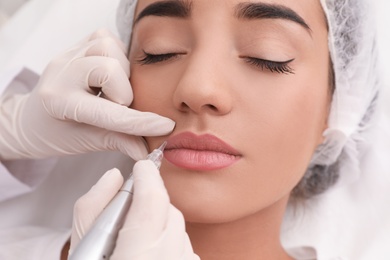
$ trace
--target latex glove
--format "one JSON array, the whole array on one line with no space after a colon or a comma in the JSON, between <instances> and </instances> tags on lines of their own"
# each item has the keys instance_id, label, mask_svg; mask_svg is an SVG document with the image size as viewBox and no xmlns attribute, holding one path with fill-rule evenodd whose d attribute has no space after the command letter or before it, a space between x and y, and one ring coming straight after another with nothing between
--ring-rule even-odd
<instances>
[{"instance_id":1,"label":"latex glove","mask_svg":"<svg viewBox=\"0 0 390 260\"><path fill-rule=\"evenodd\" d=\"M134 191L133 200L124 225L119 233L115 248L110 260L136 259L185 260L193 260L200 259L193 251L189 238L185 230L185 223L182 213L170 203L168 194L159 173L153 162L147 160L136 162L133 170L134 178ZM119 190L123 182L123 179L118 169L113 169L105 174L90 191L78 200L75 205L70 251L72 252L83 236L88 230L94 221L104 208Z\"/></svg>"},{"instance_id":2,"label":"latex glove","mask_svg":"<svg viewBox=\"0 0 390 260\"><path fill-rule=\"evenodd\" d=\"M78 154L91 151L118 150L137 160L145 157L147 152L141 139L134 136L151 136L164 135L172 131L174 124L172 120L150 113L136 111L128 108L133 98L132 91L129 80L130 66L123 43L106 30L100 30L78 45L55 59L48 65L34 90L30 93L21 95L11 94L6 94L0 97L0 159L37 158L66 154ZM100 89L103 93L104 98L96 96Z\"/></svg>"}]
</instances>

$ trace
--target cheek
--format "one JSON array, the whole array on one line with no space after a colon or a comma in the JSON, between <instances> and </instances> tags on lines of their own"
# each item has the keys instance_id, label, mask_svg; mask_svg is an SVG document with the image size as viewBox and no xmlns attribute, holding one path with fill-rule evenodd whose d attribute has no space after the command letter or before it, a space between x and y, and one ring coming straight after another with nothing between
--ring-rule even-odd
<instances>
[{"instance_id":1,"label":"cheek","mask_svg":"<svg viewBox=\"0 0 390 260\"><path fill-rule=\"evenodd\" d=\"M282 81L280 85L275 83L267 85L265 90L261 92L261 97L257 94L258 99L251 97L257 95L254 93L245 97L248 99L245 103L253 105L247 107L246 113L250 114L255 119L252 123L257 122L257 127L252 128L252 136L258 135L262 140L262 144L265 157L280 157L291 166L300 162L305 166L315 149L322 142L322 135L325 125L327 113L327 86L323 83L318 84L309 82L316 82L309 77L304 76L291 76L287 83ZM266 152L273 151L273 155Z\"/></svg>"},{"instance_id":2,"label":"cheek","mask_svg":"<svg viewBox=\"0 0 390 260\"><path fill-rule=\"evenodd\" d=\"M299 140L312 146L318 145L321 140L319 140L326 122L328 103L328 97L327 74L326 70L322 73L302 69L298 75L280 75L267 77L259 75L248 75L237 80L234 85L241 86L238 91L234 94L237 104L242 111L243 116L241 120L244 125L253 126L248 129L256 132L252 135L267 136L267 140L274 140L277 135L279 142L285 141L288 139L295 140Z\"/></svg>"},{"instance_id":3,"label":"cheek","mask_svg":"<svg viewBox=\"0 0 390 260\"><path fill-rule=\"evenodd\" d=\"M257 127L248 130L252 140L259 140L250 142L249 137L246 143L251 144L248 148L252 151L248 156L254 161L258 161L258 156L264 159L263 166L272 171L282 173L295 175L299 177L303 174L306 167L309 162L314 151L321 141L321 136L323 131L325 119L323 111L322 100L302 93L291 93L290 95L285 93L284 97L277 102L265 101L257 108L258 113L253 115L254 119L251 124L257 123ZM255 141L256 145L253 145Z\"/></svg>"},{"instance_id":4,"label":"cheek","mask_svg":"<svg viewBox=\"0 0 390 260\"><path fill-rule=\"evenodd\" d=\"M170 101L177 79L177 74L180 72L168 66L162 67L159 69L148 69L145 67L138 65L133 65L131 71L130 81L134 95L134 99L131 105L131 107L140 111L144 111L153 112L164 115L164 113L170 105L166 102ZM164 110L160 109L164 106Z\"/></svg>"},{"instance_id":5,"label":"cheek","mask_svg":"<svg viewBox=\"0 0 390 260\"><path fill-rule=\"evenodd\" d=\"M303 176L317 146L321 143L327 115L328 100L327 96L328 90L326 76L312 78L310 73L298 77L292 75L287 82L268 84L260 84L247 89L246 95L242 97L242 111L237 121L241 127L229 129L233 135L240 136L240 141L245 152L245 163L240 171L241 177L240 182L245 189L236 193L238 199L241 196L241 206L248 208L255 209L275 201L288 194ZM251 193L252 200L244 199ZM309 82L322 82L312 84Z\"/></svg>"}]
</instances>

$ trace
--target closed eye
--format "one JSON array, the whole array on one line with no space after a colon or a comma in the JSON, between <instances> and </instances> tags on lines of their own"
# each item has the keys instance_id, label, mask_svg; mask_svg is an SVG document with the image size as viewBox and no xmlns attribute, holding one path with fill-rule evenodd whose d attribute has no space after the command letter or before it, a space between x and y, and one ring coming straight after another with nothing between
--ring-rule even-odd
<instances>
[{"instance_id":1,"label":"closed eye","mask_svg":"<svg viewBox=\"0 0 390 260\"><path fill-rule=\"evenodd\" d=\"M170 60L176 58L180 55L185 54L183 53L170 53L158 54L154 54L148 53L144 51L144 55L145 57L137 61L142 65L145 65L158 63Z\"/></svg>"},{"instance_id":2,"label":"closed eye","mask_svg":"<svg viewBox=\"0 0 390 260\"><path fill-rule=\"evenodd\" d=\"M267 70L274 73L289 74L294 74L294 71L289 65L294 59L289 60L280 62L278 61L274 61L257 58L251 57L242 57L245 61L251 65L256 66L254 67L259 68L262 70Z\"/></svg>"},{"instance_id":3,"label":"closed eye","mask_svg":"<svg viewBox=\"0 0 390 260\"><path fill-rule=\"evenodd\" d=\"M294 59L289 60L280 62L251 57L242 57L247 63L263 70L267 70L273 73L290 74L294 74L294 71L289 65ZM178 57L179 55L183 55L185 53L170 53L156 54L148 53L144 51L144 55L145 57L137 61L142 65L145 65L158 63L174 59Z\"/></svg>"}]
</instances>

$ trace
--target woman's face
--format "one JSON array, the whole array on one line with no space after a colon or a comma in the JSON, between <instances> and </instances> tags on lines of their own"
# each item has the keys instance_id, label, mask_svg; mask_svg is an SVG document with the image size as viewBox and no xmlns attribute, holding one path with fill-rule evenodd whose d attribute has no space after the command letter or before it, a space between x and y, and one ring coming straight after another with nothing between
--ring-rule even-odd
<instances>
[{"instance_id":1,"label":"woman's face","mask_svg":"<svg viewBox=\"0 0 390 260\"><path fill-rule=\"evenodd\" d=\"M134 93L133 108L143 111L151 111L173 119L176 123L176 128L170 136L145 138L152 150L168 139L161 173L173 204L182 211L187 221L203 223L216 223L236 220L270 208L285 200L303 175L315 149L322 141L322 133L326 126L329 102L329 65L326 21L319 1L307 0L288 1L282 0L203 0L179 1L140 0L137 9L130 54L131 68L131 82Z\"/></svg>"}]
</instances>

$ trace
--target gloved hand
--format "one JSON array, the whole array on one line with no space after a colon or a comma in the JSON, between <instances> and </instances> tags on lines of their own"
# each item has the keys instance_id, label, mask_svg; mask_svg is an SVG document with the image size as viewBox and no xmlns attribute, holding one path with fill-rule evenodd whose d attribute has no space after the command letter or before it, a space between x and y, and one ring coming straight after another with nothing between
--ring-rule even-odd
<instances>
[{"instance_id":1,"label":"gloved hand","mask_svg":"<svg viewBox=\"0 0 390 260\"><path fill-rule=\"evenodd\" d=\"M100 30L74 48L56 58L48 65L34 90L27 94L4 94L0 99L0 159L8 160L22 158L41 158L56 155L85 153L91 151L118 150L138 160L146 157L147 151L141 139L134 136L149 136L164 135L172 131L174 124L172 120L150 113L136 111L128 108L133 98L132 91L129 80L130 67L124 44L106 30ZM96 96L101 89L102 97Z\"/></svg>"},{"instance_id":2,"label":"gloved hand","mask_svg":"<svg viewBox=\"0 0 390 260\"><path fill-rule=\"evenodd\" d=\"M182 213L170 204L169 197L159 173L152 161L144 160L136 163L133 170L134 178L134 191L133 200L124 225L119 233L115 248L110 260L136 259L185 260L193 260L200 259L193 251L189 238L185 230L185 223ZM75 205L70 251L72 252L94 221L104 208L119 190L123 182L123 178L117 169L113 169L105 174L90 191L79 199Z\"/></svg>"}]
</instances>

